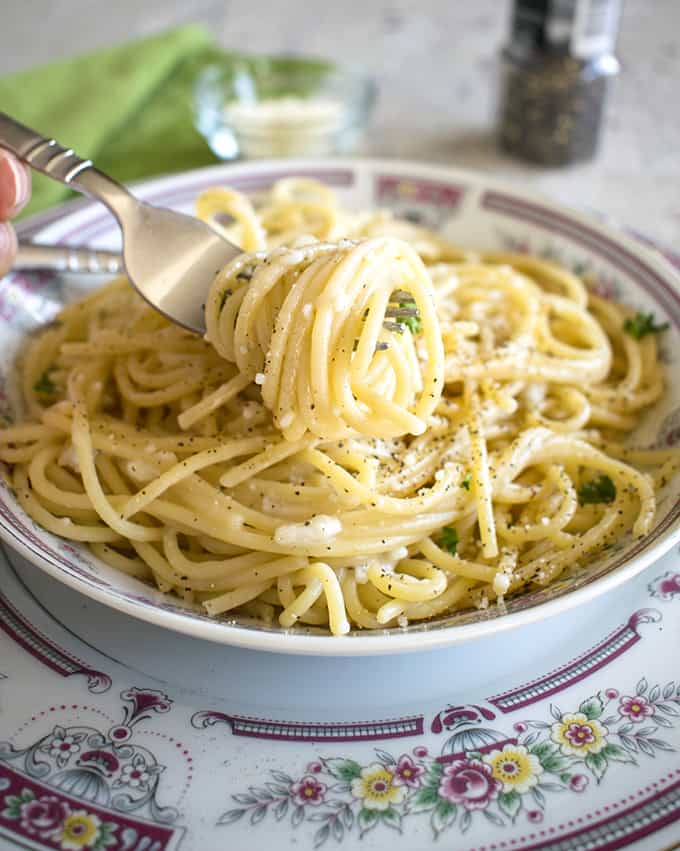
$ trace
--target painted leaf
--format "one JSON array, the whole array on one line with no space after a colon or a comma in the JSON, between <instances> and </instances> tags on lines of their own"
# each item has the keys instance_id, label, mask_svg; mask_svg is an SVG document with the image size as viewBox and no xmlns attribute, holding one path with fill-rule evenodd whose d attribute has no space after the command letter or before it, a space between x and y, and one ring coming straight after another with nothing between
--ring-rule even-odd
<instances>
[{"instance_id":1,"label":"painted leaf","mask_svg":"<svg viewBox=\"0 0 680 851\"><path fill-rule=\"evenodd\" d=\"M643 695L647 691L648 685L647 679L643 677L638 681L636 688L636 695Z\"/></svg>"},{"instance_id":2,"label":"painted leaf","mask_svg":"<svg viewBox=\"0 0 680 851\"><path fill-rule=\"evenodd\" d=\"M675 749L668 743L664 741L657 738L651 738L647 741L655 747L661 750L668 751L674 751Z\"/></svg>"},{"instance_id":3,"label":"painted leaf","mask_svg":"<svg viewBox=\"0 0 680 851\"><path fill-rule=\"evenodd\" d=\"M265 816L267 812L267 804L262 804L254 809L251 814L250 821L251 825L255 825L259 823Z\"/></svg>"},{"instance_id":4,"label":"painted leaf","mask_svg":"<svg viewBox=\"0 0 680 851\"><path fill-rule=\"evenodd\" d=\"M673 694L675 686L674 682L670 681L672 682L667 683L663 690L663 698L666 699L670 698Z\"/></svg>"},{"instance_id":5,"label":"painted leaf","mask_svg":"<svg viewBox=\"0 0 680 851\"><path fill-rule=\"evenodd\" d=\"M293 828L297 827L304 819L304 807L298 804L293 811L291 819L291 824Z\"/></svg>"},{"instance_id":6,"label":"painted leaf","mask_svg":"<svg viewBox=\"0 0 680 851\"><path fill-rule=\"evenodd\" d=\"M392 755L385 751L380 749L375 749L376 756L382 764L387 766L396 764L396 761Z\"/></svg>"},{"instance_id":7,"label":"painted leaf","mask_svg":"<svg viewBox=\"0 0 680 851\"><path fill-rule=\"evenodd\" d=\"M500 793L498 796L498 806L505 815L514 820L521 809L522 805L521 795L514 790L507 793Z\"/></svg>"},{"instance_id":8,"label":"painted leaf","mask_svg":"<svg viewBox=\"0 0 680 851\"><path fill-rule=\"evenodd\" d=\"M323 764L330 773L339 780L348 782L360 776L361 770L361 766L355 761L350 759L336 758L323 759Z\"/></svg>"},{"instance_id":9,"label":"painted leaf","mask_svg":"<svg viewBox=\"0 0 680 851\"><path fill-rule=\"evenodd\" d=\"M374 810L369 810L363 807L358 814L358 825L362 835L374 828L378 821L379 817L378 813Z\"/></svg>"},{"instance_id":10,"label":"painted leaf","mask_svg":"<svg viewBox=\"0 0 680 851\"><path fill-rule=\"evenodd\" d=\"M620 733L619 734L619 739L624 747L628 750L634 753L638 751L637 743L633 737Z\"/></svg>"},{"instance_id":11,"label":"painted leaf","mask_svg":"<svg viewBox=\"0 0 680 851\"><path fill-rule=\"evenodd\" d=\"M640 751L648 756L652 758L655 756L654 748L647 740L638 738L637 743Z\"/></svg>"},{"instance_id":12,"label":"painted leaf","mask_svg":"<svg viewBox=\"0 0 680 851\"><path fill-rule=\"evenodd\" d=\"M267 783L266 786L269 791L276 797L287 796L289 791L288 788L278 784L272 783Z\"/></svg>"},{"instance_id":13,"label":"painted leaf","mask_svg":"<svg viewBox=\"0 0 680 851\"><path fill-rule=\"evenodd\" d=\"M272 770L271 774L276 780L285 785L289 786L293 784L293 779L287 774L278 770Z\"/></svg>"},{"instance_id":14,"label":"painted leaf","mask_svg":"<svg viewBox=\"0 0 680 851\"><path fill-rule=\"evenodd\" d=\"M348 831L352 828L354 820L354 815L350 807L347 805L342 809L341 817Z\"/></svg>"},{"instance_id":15,"label":"painted leaf","mask_svg":"<svg viewBox=\"0 0 680 851\"><path fill-rule=\"evenodd\" d=\"M564 787L556 783L551 783L541 783L541 790L557 793L565 791Z\"/></svg>"},{"instance_id":16,"label":"painted leaf","mask_svg":"<svg viewBox=\"0 0 680 851\"><path fill-rule=\"evenodd\" d=\"M553 718L557 721L561 721L562 716L562 712L555 705L551 704L550 707L550 712Z\"/></svg>"},{"instance_id":17,"label":"painted leaf","mask_svg":"<svg viewBox=\"0 0 680 851\"><path fill-rule=\"evenodd\" d=\"M315 833L313 843L314 841L314 849L318 848L325 843L329 835L330 831L330 826L327 824L323 826Z\"/></svg>"},{"instance_id":18,"label":"painted leaf","mask_svg":"<svg viewBox=\"0 0 680 851\"><path fill-rule=\"evenodd\" d=\"M596 754L592 753L588 753L585 759L586 766L596 778L598 784L608 769L608 762L606 757L601 753Z\"/></svg>"},{"instance_id":19,"label":"painted leaf","mask_svg":"<svg viewBox=\"0 0 680 851\"><path fill-rule=\"evenodd\" d=\"M245 809L233 809L222 814L219 818L217 822L218 825L228 825L233 823L237 821L242 818L246 811Z\"/></svg>"},{"instance_id":20,"label":"painted leaf","mask_svg":"<svg viewBox=\"0 0 680 851\"><path fill-rule=\"evenodd\" d=\"M500 827L504 827L505 823L503 819L495 813L487 809L481 811L485 818L490 822Z\"/></svg>"},{"instance_id":21,"label":"painted leaf","mask_svg":"<svg viewBox=\"0 0 680 851\"><path fill-rule=\"evenodd\" d=\"M258 800L263 801L272 801L272 795L268 789L261 787L249 787L249 792L254 795L255 795Z\"/></svg>"},{"instance_id":22,"label":"painted leaf","mask_svg":"<svg viewBox=\"0 0 680 851\"><path fill-rule=\"evenodd\" d=\"M342 822L339 818L335 818L332 823L331 827L334 839L338 842L342 841L344 837L344 827Z\"/></svg>"},{"instance_id":23,"label":"painted leaf","mask_svg":"<svg viewBox=\"0 0 680 851\"><path fill-rule=\"evenodd\" d=\"M273 809L273 814L277 821L279 821L284 818L287 813L289 804L289 798L284 798L280 801L279 801Z\"/></svg>"},{"instance_id":24,"label":"painted leaf","mask_svg":"<svg viewBox=\"0 0 680 851\"><path fill-rule=\"evenodd\" d=\"M680 715L680 709L671 703L664 702L657 704L656 709L667 714L674 716ZM658 722L658 715L657 720Z\"/></svg>"},{"instance_id":25,"label":"painted leaf","mask_svg":"<svg viewBox=\"0 0 680 851\"><path fill-rule=\"evenodd\" d=\"M672 728L673 726L672 722L667 719L661 715L657 714L655 719L657 724L662 727L667 728Z\"/></svg>"},{"instance_id":26,"label":"painted leaf","mask_svg":"<svg viewBox=\"0 0 680 851\"><path fill-rule=\"evenodd\" d=\"M660 686L656 685L650 690L649 696L649 700L653 703L657 701L661 694L661 690Z\"/></svg>"},{"instance_id":27,"label":"painted leaf","mask_svg":"<svg viewBox=\"0 0 680 851\"><path fill-rule=\"evenodd\" d=\"M389 827L400 832L402 828L402 816L398 811L391 807L381 812L381 818L384 824Z\"/></svg>"},{"instance_id":28,"label":"painted leaf","mask_svg":"<svg viewBox=\"0 0 680 851\"><path fill-rule=\"evenodd\" d=\"M420 788L416 794L410 800L408 806L409 812L415 813L427 811L433 809L440 800L437 786L427 785Z\"/></svg>"},{"instance_id":29,"label":"painted leaf","mask_svg":"<svg viewBox=\"0 0 680 851\"><path fill-rule=\"evenodd\" d=\"M582 702L579 706L579 711L586 715L589 720L597 719L602 715L603 709L603 705L598 696L593 696Z\"/></svg>"},{"instance_id":30,"label":"painted leaf","mask_svg":"<svg viewBox=\"0 0 680 851\"><path fill-rule=\"evenodd\" d=\"M431 822L432 828L436 836L449 827L455 822L457 815L458 809L456 805L441 798L431 815Z\"/></svg>"},{"instance_id":31,"label":"painted leaf","mask_svg":"<svg viewBox=\"0 0 680 851\"><path fill-rule=\"evenodd\" d=\"M533 787L530 791L532 796L538 805L542 810L545 806L545 797L538 787Z\"/></svg>"},{"instance_id":32,"label":"painted leaf","mask_svg":"<svg viewBox=\"0 0 680 851\"><path fill-rule=\"evenodd\" d=\"M248 805L257 804L257 798L252 795L244 793L240 793L232 795L233 800L241 804Z\"/></svg>"},{"instance_id":33,"label":"painted leaf","mask_svg":"<svg viewBox=\"0 0 680 851\"><path fill-rule=\"evenodd\" d=\"M460 829L463 834L468 830L470 826L472 821L472 817L470 811L465 810L460 819L459 824Z\"/></svg>"},{"instance_id":34,"label":"painted leaf","mask_svg":"<svg viewBox=\"0 0 680 851\"><path fill-rule=\"evenodd\" d=\"M630 755L626 749L613 743L607 743L601 753L608 759L616 761L635 764L635 760Z\"/></svg>"}]
</instances>

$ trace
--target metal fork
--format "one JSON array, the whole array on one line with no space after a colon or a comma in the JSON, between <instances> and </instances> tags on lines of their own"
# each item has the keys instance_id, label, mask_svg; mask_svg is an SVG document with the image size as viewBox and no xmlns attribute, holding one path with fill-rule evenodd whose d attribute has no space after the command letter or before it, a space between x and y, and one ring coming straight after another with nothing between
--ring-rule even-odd
<instances>
[{"instance_id":1,"label":"metal fork","mask_svg":"<svg viewBox=\"0 0 680 851\"><path fill-rule=\"evenodd\" d=\"M90 197L100 201L111 211L121 228L123 239L123 263L128 277L143 298L172 321L198 333L205 332L204 306L208 292L217 272L242 251L198 219L139 201L124 187L94 167L90 160L83 160L70 149L63 148L53 139L46 138L0 111L0 146L7 148L34 169Z\"/></svg>"}]
</instances>

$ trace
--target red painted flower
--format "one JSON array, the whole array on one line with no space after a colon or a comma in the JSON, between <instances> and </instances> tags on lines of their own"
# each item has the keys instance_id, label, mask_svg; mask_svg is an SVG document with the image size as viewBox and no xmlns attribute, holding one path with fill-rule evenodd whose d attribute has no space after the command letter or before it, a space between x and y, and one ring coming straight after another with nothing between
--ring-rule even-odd
<instances>
[{"instance_id":1,"label":"red painted flower","mask_svg":"<svg viewBox=\"0 0 680 851\"><path fill-rule=\"evenodd\" d=\"M317 774L321 772L323 767L320 762L312 762L308 764L307 769L308 772Z\"/></svg>"},{"instance_id":2,"label":"red painted flower","mask_svg":"<svg viewBox=\"0 0 680 851\"><path fill-rule=\"evenodd\" d=\"M620 715L628 717L632 722L639 722L655 714L655 710L654 706L641 696L623 696L619 702L619 706L618 710Z\"/></svg>"},{"instance_id":3,"label":"red painted flower","mask_svg":"<svg viewBox=\"0 0 680 851\"><path fill-rule=\"evenodd\" d=\"M543 813L539 810L531 810L527 812L527 818L530 822L535 823L540 823L543 819Z\"/></svg>"},{"instance_id":4,"label":"red painted flower","mask_svg":"<svg viewBox=\"0 0 680 851\"><path fill-rule=\"evenodd\" d=\"M399 759L393 771L393 782L396 787L401 785L416 789L421 783L421 777L425 772L425 768L416 764L407 754L403 754Z\"/></svg>"},{"instance_id":5,"label":"red painted flower","mask_svg":"<svg viewBox=\"0 0 680 851\"><path fill-rule=\"evenodd\" d=\"M427 756L428 752L427 747L421 745L413 748L413 754L417 757L421 758Z\"/></svg>"},{"instance_id":6,"label":"red painted flower","mask_svg":"<svg viewBox=\"0 0 680 851\"><path fill-rule=\"evenodd\" d=\"M455 761L445 766L442 775L439 787L440 796L453 803L460 804L467 810L485 809L490 801L496 798L502 787L502 783L492 776L491 768L481 761L464 759Z\"/></svg>"},{"instance_id":7,"label":"red painted flower","mask_svg":"<svg viewBox=\"0 0 680 851\"><path fill-rule=\"evenodd\" d=\"M569 781L569 785L572 790L576 792L581 792L585 790L589 783L589 778L582 774L576 774L571 777Z\"/></svg>"},{"instance_id":8,"label":"red painted flower","mask_svg":"<svg viewBox=\"0 0 680 851\"><path fill-rule=\"evenodd\" d=\"M23 804L20 809L21 825L22 829L32 835L36 835L43 839L51 838L60 827L70 813L69 807L54 796L45 796Z\"/></svg>"},{"instance_id":9,"label":"red painted flower","mask_svg":"<svg viewBox=\"0 0 680 851\"><path fill-rule=\"evenodd\" d=\"M300 805L307 805L318 806L324 802L327 786L310 775L306 775L292 785L291 789L291 793L295 802Z\"/></svg>"},{"instance_id":10,"label":"red painted flower","mask_svg":"<svg viewBox=\"0 0 680 851\"><path fill-rule=\"evenodd\" d=\"M605 696L610 699L614 699L618 697L619 696L619 692L617 689L613 688L609 688L605 690Z\"/></svg>"}]
</instances>

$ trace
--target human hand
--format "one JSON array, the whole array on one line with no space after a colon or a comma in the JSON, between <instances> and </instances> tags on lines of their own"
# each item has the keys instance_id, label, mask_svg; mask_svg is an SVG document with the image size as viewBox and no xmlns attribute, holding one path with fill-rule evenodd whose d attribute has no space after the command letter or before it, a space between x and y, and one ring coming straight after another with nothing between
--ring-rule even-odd
<instances>
[{"instance_id":1,"label":"human hand","mask_svg":"<svg viewBox=\"0 0 680 851\"><path fill-rule=\"evenodd\" d=\"M17 245L15 232L8 220L20 212L30 198L31 186L30 171L10 153L0 148L0 278L12 267Z\"/></svg>"}]
</instances>

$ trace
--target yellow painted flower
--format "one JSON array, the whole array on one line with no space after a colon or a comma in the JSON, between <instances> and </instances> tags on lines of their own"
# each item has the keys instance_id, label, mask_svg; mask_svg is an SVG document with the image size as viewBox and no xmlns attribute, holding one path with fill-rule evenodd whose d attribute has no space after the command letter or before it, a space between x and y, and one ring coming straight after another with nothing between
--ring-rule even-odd
<instances>
[{"instance_id":1,"label":"yellow painted flower","mask_svg":"<svg viewBox=\"0 0 680 851\"><path fill-rule=\"evenodd\" d=\"M551 730L551 737L553 741L559 744L563 753L574 756L583 757L590 753L597 754L607 745L606 738L609 730L595 719L588 719L584 713L575 713L573 714L564 714L559 721L553 724Z\"/></svg>"},{"instance_id":2,"label":"yellow painted flower","mask_svg":"<svg viewBox=\"0 0 680 851\"><path fill-rule=\"evenodd\" d=\"M364 808L371 810L387 810L390 806L401 802L405 794L404 786L395 785L392 773L382 763L374 763L362 769L360 776L353 780L351 786L351 792L354 797L362 800Z\"/></svg>"},{"instance_id":3,"label":"yellow painted flower","mask_svg":"<svg viewBox=\"0 0 680 851\"><path fill-rule=\"evenodd\" d=\"M64 820L61 831L57 838L63 851L80 851L80 849L88 848L96 843L100 835L100 819L95 815L82 810L74 811Z\"/></svg>"},{"instance_id":4,"label":"yellow painted flower","mask_svg":"<svg viewBox=\"0 0 680 851\"><path fill-rule=\"evenodd\" d=\"M536 756L528 752L526 747L519 745L506 744L502 750L495 750L483 756L483 761L491 768L492 776L503 784L503 793L514 791L523 794L538 783L538 777L543 771L543 767Z\"/></svg>"}]
</instances>

